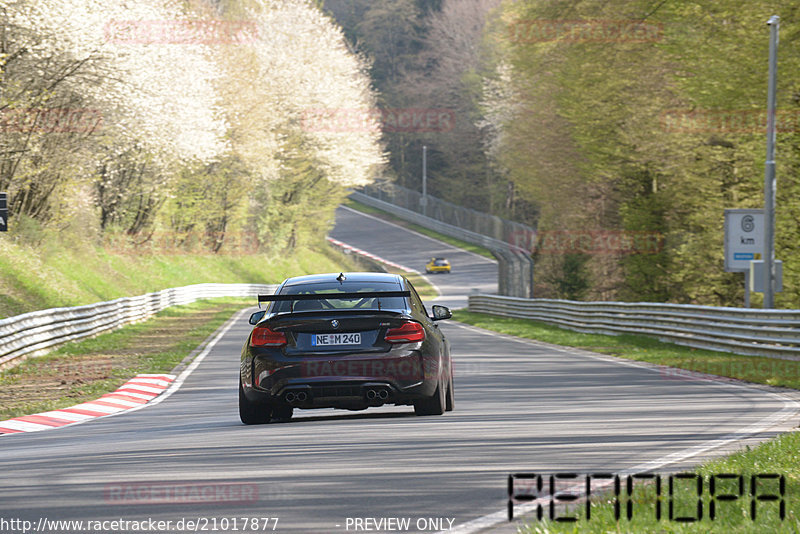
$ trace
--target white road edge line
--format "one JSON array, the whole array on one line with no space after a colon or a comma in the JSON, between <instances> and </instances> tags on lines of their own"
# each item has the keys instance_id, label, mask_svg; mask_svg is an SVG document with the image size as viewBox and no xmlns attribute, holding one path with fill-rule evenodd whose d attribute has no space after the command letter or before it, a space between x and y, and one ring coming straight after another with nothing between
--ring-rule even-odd
<instances>
[{"instance_id":1,"label":"white road edge line","mask_svg":"<svg viewBox=\"0 0 800 534\"><path fill-rule=\"evenodd\" d=\"M71 428L86 423L120 415L128 414L159 403L177 391L181 386L187 377L198 367L201 362L210 352L219 341L242 316L248 309L246 308L240 311L219 328L215 337L209 342L205 346L192 362L171 384L169 388L149 402L127 410L97 417L93 417L68 424L61 427L47 427L52 430L58 430L64 428ZM28 432L13 433L5 434L2 436L5 438L17 435L28 435Z\"/></svg>"},{"instance_id":2,"label":"white road edge line","mask_svg":"<svg viewBox=\"0 0 800 534\"><path fill-rule=\"evenodd\" d=\"M755 423L729 434L668 455L633 467L617 474L624 475L647 472L696 456L702 453L763 432L796 415L800 409L800 402L780 394L742 384L702 377L697 377L696 380L706 381L719 386L726 386L760 392L783 402L783 408ZM545 346L571 354L637 368L659 373L664 371L633 361L621 361L617 358L595 355L588 351L559 346L495 332L454 321L452 325L484 334L529 345ZM507 509L486 515L456 526L451 530L437 532L436 534L475 534L483 530L508 522ZM537 502L515 507L515 511L521 516L533 511L542 503Z\"/></svg>"},{"instance_id":3,"label":"white road edge line","mask_svg":"<svg viewBox=\"0 0 800 534\"><path fill-rule=\"evenodd\" d=\"M128 412L137 410L160 403L180 389L184 382L188 377L200 364L222 338L239 320L249 309L245 308L236 313L231 319L219 329L217 334L203 349L173 382L167 390L152 401Z\"/></svg>"},{"instance_id":4,"label":"white road edge line","mask_svg":"<svg viewBox=\"0 0 800 534\"><path fill-rule=\"evenodd\" d=\"M339 207L349 211L351 211L363 216L397 228L401 229L425 239L435 242L437 245L447 247L453 250L472 255L486 262L490 263L497 264L497 260L493 260L471 251L466 250L425 235L397 224L385 220L349 207L348 206L340 205Z\"/></svg>"}]
</instances>

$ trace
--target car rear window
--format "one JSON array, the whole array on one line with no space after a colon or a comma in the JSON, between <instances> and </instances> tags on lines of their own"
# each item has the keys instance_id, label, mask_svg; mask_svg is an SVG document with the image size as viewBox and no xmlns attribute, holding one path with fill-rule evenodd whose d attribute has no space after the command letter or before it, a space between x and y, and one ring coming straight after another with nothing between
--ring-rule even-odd
<instances>
[{"instance_id":1,"label":"car rear window","mask_svg":"<svg viewBox=\"0 0 800 534\"><path fill-rule=\"evenodd\" d=\"M288 302L277 302L273 303L272 313L286 313L292 311L315 311L341 309L364 310L404 310L408 308L405 297L391 297L359 299L343 299L337 298L337 294L358 292L366 293L388 291L402 291L400 284L376 282L325 282L311 284L287 286L281 290L280 295L305 295L312 294L324 297L319 300L311 300Z\"/></svg>"},{"instance_id":2,"label":"car rear window","mask_svg":"<svg viewBox=\"0 0 800 534\"><path fill-rule=\"evenodd\" d=\"M435 260L434 263L435 266L445 266L449 264L447 260L439 259L440 260Z\"/></svg>"}]
</instances>

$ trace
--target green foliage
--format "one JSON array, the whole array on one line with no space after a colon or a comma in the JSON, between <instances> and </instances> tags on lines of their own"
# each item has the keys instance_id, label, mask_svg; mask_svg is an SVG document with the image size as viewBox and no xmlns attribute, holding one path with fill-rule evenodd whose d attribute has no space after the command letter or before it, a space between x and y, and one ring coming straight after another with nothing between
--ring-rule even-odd
<instances>
[{"instance_id":1,"label":"green foliage","mask_svg":"<svg viewBox=\"0 0 800 534\"><path fill-rule=\"evenodd\" d=\"M659 25L663 32L650 39L584 40L564 31L555 39L506 41L513 70L512 84L519 99L513 119L505 124L500 158L521 197L540 208L539 231L604 231L657 232L663 235L663 247L658 253L598 255L586 262L592 284L585 298L668 301L720 305L741 305L743 294L742 274L723 272L723 209L762 206L765 136L758 124L766 103L768 31L765 21L773 12L782 16L779 62L779 112L798 113L800 88L795 75L800 69L800 54L793 44L799 34L796 19L800 2L786 2L778 9L769 1L756 1L744 9L734 1L707 3L686 1L653 4L648 1L563 0L503 4L506 22L558 21L624 21ZM777 299L780 306L800 306L800 251L797 246L800 226L797 171L800 158L796 130L778 134L778 194L776 254L785 264L784 292ZM563 290L559 269L566 261L547 260L542 266L545 295ZM692 124L691 111L730 120ZM734 121L746 116L750 120L742 127Z\"/></svg>"},{"instance_id":2,"label":"green foliage","mask_svg":"<svg viewBox=\"0 0 800 534\"><path fill-rule=\"evenodd\" d=\"M256 223L259 240L270 250L276 252L317 244L319 238L327 232L332 224L335 209L344 199L347 193L343 188L327 180L321 163L308 157L307 141L302 135L290 134L285 138L281 153L282 180L268 184L265 190L256 196L266 208L257 216Z\"/></svg>"},{"instance_id":3,"label":"green foliage","mask_svg":"<svg viewBox=\"0 0 800 534\"><path fill-rule=\"evenodd\" d=\"M56 231L82 224L90 242L99 237L115 246L217 253L293 249L319 243L332 219L333 205L341 199L345 187L369 183L385 162L376 132L367 128L341 132L304 123L313 111L372 108L375 100L364 59L347 46L338 27L320 11L322 2L284 2L280 0L250 0L213 5L203 1L171 2L144 0L131 5L77 0L66 9L64 0L21 0L4 7L1 16L5 35L0 47L0 105L3 134L0 138L0 191L8 192L12 235L30 231L30 220ZM198 39L187 27L209 30L188 21L230 21L247 45L204 35L202 45L183 47L169 41L175 34L165 31L166 46L148 46L148 35L139 35L134 46L112 30L124 19L142 27L157 21L188 25L180 39ZM371 45L399 70L416 49L414 32L391 18L409 19L415 29L417 9L431 9L427 2L406 1L358 20L394 34L394 41L374 40Z\"/></svg>"},{"instance_id":4,"label":"green foliage","mask_svg":"<svg viewBox=\"0 0 800 534\"><path fill-rule=\"evenodd\" d=\"M485 149L490 133L481 104L485 80L493 75L496 55L494 50L483 43L484 30L500 0L325 0L325 7L342 26L352 46L366 54L372 62L371 73L374 84L380 92L380 107L389 110L430 110L448 113L448 119L431 127L384 129L383 138L389 157L389 174L399 185L420 190L422 180L423 146L427 146L428 191L432 194L467 207L504 216L518 215L529 216L530 210L520 209L502 171L493 165Z\"/></svg>"},{"instance_id":5,"label":"green foliage","mask_svg":"<svg viewBox=\"0 0 800 534\"><path fill-rule=\"evenodd\" d=\"M374 59L372 70L372 79L383 85L387 82L396 81L406 67L420 48L420 29L417 25L419 10L415 0L391 0L393 1L373 2L356 24L355 30Z\"/></svg>"},{"instance_id":6,"label":"green foliage","mask_svg":"<svg viewBox=\"0 0 800 534\"><path fill-rule=\"evenodd\" d=\"M240 252L249 244L256 245L256 234L246 230L244 225L247 214L248 202L253 186L249 171L242 161L234 156L229 156L221 161L184 169L176 183L173 196L162 215L165 219L165 225L170 231L167 241L171 246L192 248L197 247L217 253L221 251Z\"/></svg>"},{"instance_id":7,"label":"green foliage","mask_svg":"<svg viewBox=\"0 0 800 534\"><path fill-rule=\"evenodd\" d=\"M589 283L586 271L586 264L589 258L587 254L566 254L563 259L561 276L555 281L559 297L570 300L581 300L589 287Z\"/></svg>"},{"instance_id":8,"label":"green foliage","mask_svg":"<svg viewBox=\"0 0 800 534\"><path fill-rule=\"evenodd\" d=\"M624 230L635 232L649 232L656 247L651 251L626 255L621 260L621 265L624 276L624 281L619 294L625 300L640 300L650 302L663 302L671 299L669 283L665 275L671 267L670 257L663 249L663 244L659 236L663 236L667 231L666 219L669 202L662 192L646 191L646 186L639 195L633 197L620 208L620 214Z\"/></svg>"}]
</instances>

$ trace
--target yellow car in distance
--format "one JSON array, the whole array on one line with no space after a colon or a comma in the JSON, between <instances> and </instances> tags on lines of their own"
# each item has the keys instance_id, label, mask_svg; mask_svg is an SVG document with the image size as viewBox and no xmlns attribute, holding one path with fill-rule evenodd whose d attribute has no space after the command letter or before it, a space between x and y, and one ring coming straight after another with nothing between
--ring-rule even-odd
<instances>
[{"instance_id":1,"label":"yellow car in distance","mask_svg":"<svg viewBox=\"0 0 800 534\"><path fill-rule=\"evenodd\" d=\"M426 265L426 273L430 274L433 273L451 273L451 266L448 260L444 258L432 258Z\"/></svg>"}]
</instances>

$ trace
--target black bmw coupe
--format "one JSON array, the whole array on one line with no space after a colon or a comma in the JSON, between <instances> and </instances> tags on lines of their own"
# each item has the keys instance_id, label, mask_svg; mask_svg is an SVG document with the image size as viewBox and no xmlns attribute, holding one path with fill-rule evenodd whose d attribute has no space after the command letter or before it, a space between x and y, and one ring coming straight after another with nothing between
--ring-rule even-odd
<instances>
[{"instance_id":1,"label":"black bmw coupe","mask_svg":"<svg viewBox=\"0 0 800 534\"><path fill-rule=\"evenodd\" d=\"M254 327L242 349L239 388L239 413L243 424L256 424L291 418L294 409L335 408L358 410L386 404L413 405L416 415L440 415L453 409L454 399L452 368L449 343L435 322L451 316L450 309L434 304L430 315L410 282L402 276L382 273L341 273L297 277L286 279L272 296L259 296L259 303L268 302L267 309L253 313L249 321Z\"/></svg>"}]
</instances>

